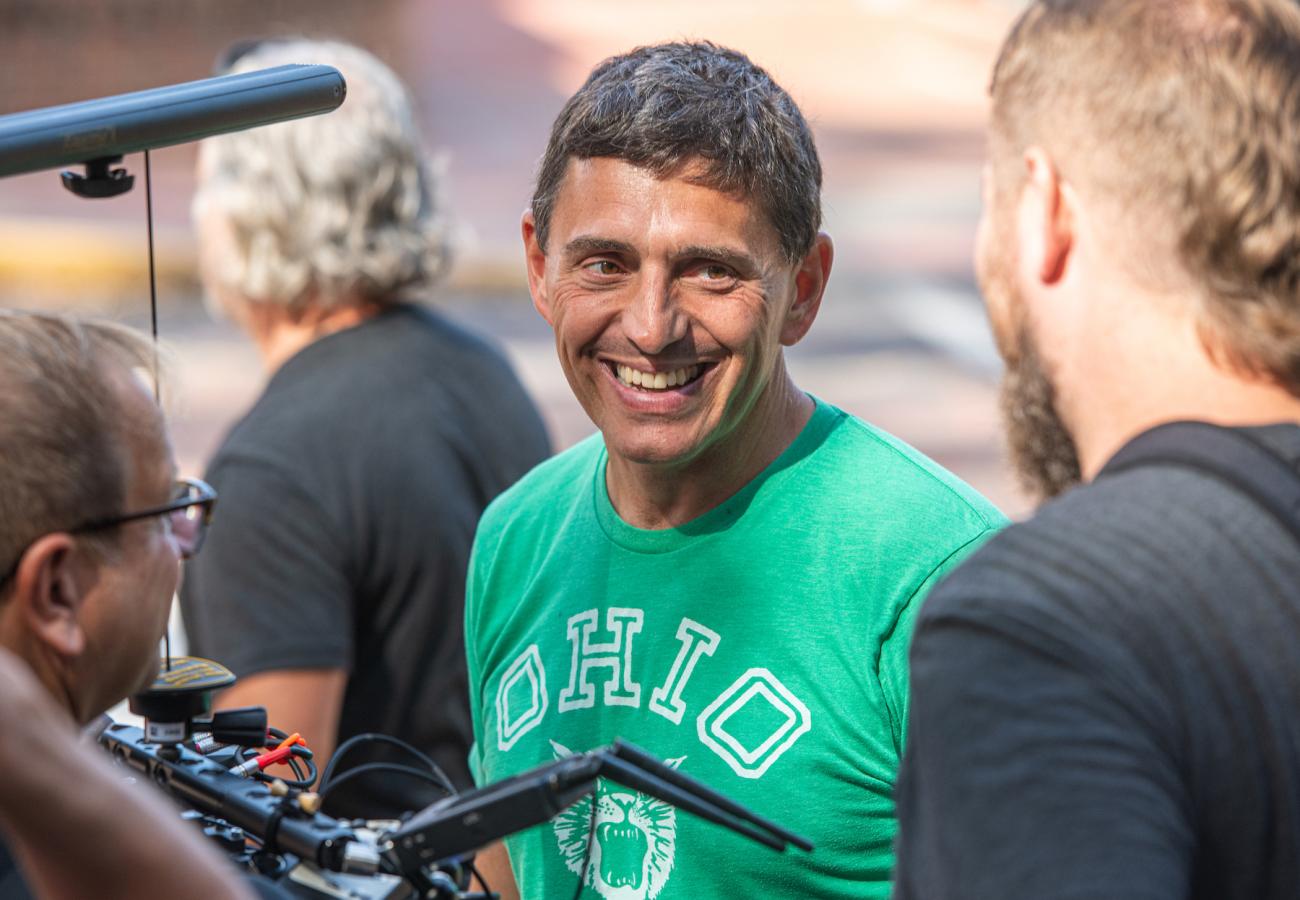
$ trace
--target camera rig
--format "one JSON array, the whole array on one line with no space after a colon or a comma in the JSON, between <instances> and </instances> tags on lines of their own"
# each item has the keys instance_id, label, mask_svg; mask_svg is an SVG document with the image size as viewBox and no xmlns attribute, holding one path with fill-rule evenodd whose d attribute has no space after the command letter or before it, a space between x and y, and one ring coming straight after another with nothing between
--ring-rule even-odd
<instances>
[{"instance_id":1,"label":"camera rig","mask_svg":"<svg viewBox=\"0 0 1300 900\"><path fill-rule=\"evenodd\" d=\"M473 851L515 832L545 822L596 789L598 779L606 779L654 797L781 852L790 844L811 851L810 842L736 803L626 742L562 758L483 788L450 795L399 820L339 820L322 813L320 795L306 787L292 787L248 766L244 750L267 746L266 713L259 708L211 712L211 692L234 682L233 674L218 664L193 657L174 658L149 691L131 699L131 709L145 718L143 728L110 722L97 738L116 760L147 777L187 808L184 818L193 820L237 862L250 871L276 880L295 896L391 900L420 897L435 900L471 900L494 895L469 891Z\"/></svg>"}]
</instances>

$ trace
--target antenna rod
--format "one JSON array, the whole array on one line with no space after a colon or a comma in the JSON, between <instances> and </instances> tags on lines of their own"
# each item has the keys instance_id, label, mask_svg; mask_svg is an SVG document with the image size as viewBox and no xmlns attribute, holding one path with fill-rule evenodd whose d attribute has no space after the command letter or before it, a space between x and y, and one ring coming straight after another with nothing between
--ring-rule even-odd
<instances>
[{"instance_id":1,"label":"antenna rod","mask_svg":"<svg viewBox=\"0 0 1300 900\"><path fill-rule=\"evenodd\" d=\"M157 300L152 199L150 150L143 150L145 173L147 233L147 244L152 341L153 345L153 370L152 377L155 403L161 407L161 381L159 356L158 305ZM170 632L170 614L168 626L164 634L165 662L165 671L171 671Z\"/></svg>"}]
</instances>

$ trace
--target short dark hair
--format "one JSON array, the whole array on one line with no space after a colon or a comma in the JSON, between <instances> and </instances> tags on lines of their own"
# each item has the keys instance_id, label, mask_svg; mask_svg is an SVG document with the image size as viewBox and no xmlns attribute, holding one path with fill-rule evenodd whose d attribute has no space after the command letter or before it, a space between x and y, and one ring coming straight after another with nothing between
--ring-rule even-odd
<instances>
[{"instance_id":1,"label":"short dark hair","mask_svg":"<svg viewBox=\"0 0 1300 900\"><path fill-rule=\"evenodd\" d=\"M615 158L666 177L691 161L703 161L705 168L699 180L711 188L756 199L778 234L782 253L794 263L812 248L821 222L821 166L810 129L794 101L768 74L741 53L705 41L641 47L602 62L567 103L554 123L531 204L540 246L545 250L549 220L570 159Z\"/></svg>"}]
</instances>

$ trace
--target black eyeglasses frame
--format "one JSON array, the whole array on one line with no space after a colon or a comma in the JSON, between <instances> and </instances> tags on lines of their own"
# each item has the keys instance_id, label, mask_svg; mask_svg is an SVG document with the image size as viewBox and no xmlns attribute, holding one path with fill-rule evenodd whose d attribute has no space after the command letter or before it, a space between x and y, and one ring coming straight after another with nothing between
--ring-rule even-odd
<instances>
[{"instance_id":1,"label":"black eyeglasses frame","mask_svg":"<svg viewBox=\"0 0 1300 900\"><path fill-rule=\"evenodd\" d=\"M180 497L159 506L120 515L87 522L67 530L68 533L77 534L108 529L132 521L170 513L193 506L201 506L203 511L203 529L210 523L217 494L210 485L200 479L188 477L177 478L176 484L198 489L197 498ZM192 552L197 553L198 547Z\"/></svg>"},{"instance_id":2,"label":"black eyeglasses frame","mask_svg":"<svg viewBox=\"0 0 1300 900\"><path fill-rule=\"evenodd\" d=\"M211 521L217 493L210 485L198 478L180 477L175 483L197 489L197 497L179 497L165 504L125 514L89 521L63 531L69 534L82 534L110 529L125 523L155 516L167 514L193 506L200 506L202 510L202 519L199 530L199 537L193 549L186 554L186 558L196 555L202 545L203 538ZM0 586L7 584L14 575L31 544L27 544L10 567L0 578Z\"/></svg>"}]
</instances>

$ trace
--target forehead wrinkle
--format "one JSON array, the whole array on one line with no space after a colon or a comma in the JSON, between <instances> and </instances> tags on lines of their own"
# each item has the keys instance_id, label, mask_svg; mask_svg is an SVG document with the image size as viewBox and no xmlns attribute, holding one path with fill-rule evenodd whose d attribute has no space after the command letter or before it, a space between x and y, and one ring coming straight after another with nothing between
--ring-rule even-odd
<instances>
[{"instance_id":1,"label":"forehead wrinkle","mask_svg":"<svg viewBox=\"0 0 1300 900\"><path fill-rule=\"evenodd\" d=\"M721 258L731 264L745 265L754 272L765 272L774 262L768 255L781 256L779 235L754 199L727 192L685 176L691 173L678 170L664 176L625 161L600 158L587 160L571 160L560 203L556 203L557 238L565 231L576 235L561 244L560 257L570 264L584 253L617 253L633 260L648 256L677 260L688 253ZM571 230L560 224L567 220L573 223Z\"/></svg>"}]
</instances>

